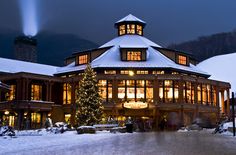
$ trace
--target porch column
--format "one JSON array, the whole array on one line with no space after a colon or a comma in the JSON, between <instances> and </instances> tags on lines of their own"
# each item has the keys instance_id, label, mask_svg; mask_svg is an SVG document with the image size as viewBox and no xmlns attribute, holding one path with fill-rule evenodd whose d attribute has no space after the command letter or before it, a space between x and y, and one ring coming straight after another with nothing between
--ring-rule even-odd
<instances>
[{"instance_id":1,"label":"porch column","mask_svg":"<svg viewBox=\"0 0 236 155\"><path fill-rule=\"evenodd\" d=\"M226 113L225 109L224 100L224 90L219 91L221 92L221 104L222 108L221 106L222 113L226 114L225 111Z\"/></svg>"},{"instance_id":2,"label":"porch column","mask_svg":"<svg viewBox=\"0 0 236 155\"><path fill-rule=\"evenodd\" d=\"M26 79L25 84L25 98L26 100L30 100L30 98L29 93L31 88L29 87L30 81L29 79Z\"/></svg>"},{"instance_id":3,"label":"porch column","mask_svg":"<svg viewBox=\"0 0 236 155\"><path fill-rule=\"evenodd\" d=\"M153 85L153 98L154 104L156 104L160 103L159 92L159 82L157 78L155 76L155 79Z\"/></svg>"},{"instance_id":4,"label":"porch column","mask_svg":"<svg viewBox=\"0 0 236 155\"><path fill-rule=\"evenodd\" d=\"M71 92L72 90L71 95L71 114L70 123L73 125L75 125L75 121L76 109L76 102L75 98L76 92L75 94L76 88L76 83L74 82L72 83L71 84Z\"/></svg>"},{"instance_id":5,"label":"porch column","mask_svg":"<svg viewBox=\"0 0 236 155\"><path fill-rule=\"evenodd\" d=\"M220 119L220 110L219 97L219 89L217 85L216 88L216 105L218 110L217 117L218 122Z\"/></svg>"},{"instance_id":6,"label":"porch column","mask_svg":"<svg viewBox=\"0 0 236 155\"><path fill-rule=\"evenodd\" d=\"M20 78L16 80L16 84L17 82L16 87L16 100L22 100L22 82Z\"/></svg>"},{"instance_id":7,"label":"porch column","mask_svg":"<svg viewBox=\"0 0 236 155\"><path fill-rule=\"evenodd\" d=\"M194 84L194 103L196 108L194 112L194 119L198 118L199 116L199 109L198 101L198 97L197 93L198 95L197 85L199 84L195 83Z\"/></svg>"},{"instance_id":8,"label":"porch column","mask_svg":"<svg viewBox=\"0 0 236 155\"><path fill-rule=\"evenodd\" d=\"M112 97L115 105L116 104L119 102L118 97L118 82L116 76L112 81Z\"/></svg>"},{"instance_id":9,"label":"porch column","mask_svg":"<svg viewBox=\"0 0 236 155\"><path fill-rule=\"evenodd\" d=\"M181 127L184 126L184 106L182 105L181 104L179 112L180 122L179 126Z\"/></svg>"},{"instance_id":10,"label":"porch column","mask_svg":"<svg viewBox=\"0 0 236 155\"><path fill-rule=\"evenodd\" d=\"M17 112L18 117L17 118L17 129L20 130L22 129L23 119L24 111L20 110Z\"/></svg>"},{"instance_id":11,"label":"porch column","mask_svg":"<svg viewBox=\"0 0 236 155\"><path fill-rule=\"evenodd\" d=\"M230 92L228 88L227 91L227 107L226 112L228 117L230 117Z\"/></svg>"},{"instance_id":12,"label":"porch column","mask_svg":"<svg viewBox=\"0 0 236 155\"><path fill-rule=\"evenodd\" d=\"M183 82L182 77L181 79L178 83L179 87L179 103L182 104L184 103L183 92Z\"/></svg>"}]
</instances>

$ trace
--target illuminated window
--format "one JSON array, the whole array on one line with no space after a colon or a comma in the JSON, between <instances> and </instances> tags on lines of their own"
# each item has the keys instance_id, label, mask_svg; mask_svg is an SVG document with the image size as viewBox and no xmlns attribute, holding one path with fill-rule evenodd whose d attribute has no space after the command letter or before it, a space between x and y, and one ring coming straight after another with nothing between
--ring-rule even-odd
<instances>
[{"instance_id":1,"label":"illuminated window","mask_svg":"<svg viewBox=\"0 0 236 155\"><path fill-rule=\"evenodd\" d=\"M166 103L174 101L173 100L173 81L169 80L165 80L164 83L164 100Z\"/></svg>"},{"instance_id":2,"label":"illuminated window","mask_svg":"<svg viewBox=\"0 0 236 155\"><path fill-rule=\"evenodd\" d=\"M128 101L135 100L135 80L126 80L127 89L126 94L127 99Z\"/></svg>"},{"instance_id":3,"label":"illuminated window","mask_svg":"<svg viewBox=\"0 0 236 155\"><path fill-rule=\"evenodd\" d=\"M101 96L104 100L109 101L107 100L112 99L112 81L110 80L99 80L98 83L100 97Z\"/></svg>"},{"instance_id":4,"label":"illuminated window","mask_svg":"<svg viewBox=\"0 0 236 155\"><path fill-rule=\"evenodd\" d=\"M31 122L34 123L40 123L41 121L41 114L39 113L31 113Z\"/></svg>"},{"instance_id":5,"label":"illuminated window","mask_svg":"<svg viewBox=\"0 0 236 155\"><path fill-rule=\"evenodd\" d=\"M146 81L146 100L150 102L151 101L152 103L153 99L153 81L147 80Z\"/></svg>"},{"instance_id":6,"label":"illuminated window","mask_svg":"<svg viewBox=\"0 0 236 155\"><path fill-rule=\"evenodd\" d=\"M174 89L173 87L174 91L174 94L173 92L174 97L172 98L174 98L174 102L178 102L179 96L179 86L177 82L173 81L173 83Z\"/></svg>"},{"instance_id":7,"label":"illuminated window","mask_svg":"<svg viewBox=\"0 0 236 155\"><path fill-rule=\"evenodd\" d=\"M127 60L130 61L140 61L141 59L141 52L139 51L127 51Z\"/></svg>"},{"instance_id":8,"label":"illuminated window","mask_svg":"<svg viewBox=\"0 0 236 155\"><path fill-rule=\"evenodd\" d=\"M135 34L135 25L133 24L127 24L127 34Z\"/></svg>"},{"instance_id":9,"label":"illuminated window","mask_svg":"<svg viewBox=\"0 0 236 155\"><path fill-rule=\"evenodd\" d=\"M136 25L137 29L137 34L139 35L143 35L143 29L141 25Z\"/></svg>"},{"instance_id":10,"label":"illuminated window","mask_svg":"<svg viewBox=\"0 0 236 155\"><path fill-rule=\"evenodd\" d=\"M184 98L186 103L192 103L193 105L194 101L194 84L190 82L185 82L183 88L183 92Z\"/></svg>"},{"instance_id":11,"label":"illuminated window","mask_svg":"<svg viewBox=\"0 0 236 155\"><path fill-rule=\"evenodd\" d=\"M138 69L137 74L148 74L148 71L146 70L139 70Z\"/></svg>"},{"instance_id":12,"label":"illuminated window","mask_svg":"<svg viewBox=\"0 0 236 155\"><path fill-rule=\"evenodd\" d=\"M119 80L118 83L118 98L122 100L126 99L125 98L125 87L126 83L125 85L125 80Z\"/></svg>"},{"instance_id":13,"label":"illuminated window","mask_svg":"<svg viewBox=\"0 0 236 155\"><path fill-rule=\"evenodd\" d=\"M124 35L125 33L125 25L120 25L119 28L119 35Z\"/></svg>"},{"instance_id":14,"label":"illuminated window","mask_svg":"<svg viewBox=\"0 0 236 155\"><path fill-rule=\"evenodd\" d=\"M15 99L16 89L16 85L10 85L10 89L9 93L6 93L6 100L9 101L14 100Z\"/></svg>"},{"instance_id":15,"label":"illuminated window","mask_svg":"<svg viewBox=\"0 0 236 155\"><path fill-rule=\"evenodd\" d=\"M164 74L164 71L154 71L151 73L156 74Z\"/></svg>"},{"instance_id":16,"label":"illuminated window","mask_svg":"<svg viewBox=\"0 0 236 155\"><path fill-rule=\"evenodd\" d=\"M31 87L31 100L42 100L42 86L40 85L32 84Z\"/></svg>"},{"instance_id":17,"label":"illuminated window","mask_svg":"<svg viewBox=\"0 0 236 155\"><path fill-rule=\"evenodd\" d=\"M182 65L187 65L187 57L186 56L178 55L178 63Z\"/></svg>"},{"instance_id":18,"label":"illuminated window","mask_svg":"<svg viewBox=\"0 0 236 155\"><path fill-rule=\"evenodd\" d=\"M200 103L201 105L202 101L202 85L200 83L197 88L197 92L198 90L197 94L198 98L197 97L198 103Z\"/></svg>"},{"instance_id":19,"label":"illuminated window","mask_svg":"<svg viewBox=\"0 0 236 155\"><path fill-rule=\"evenodd\" d=\"M211 104L212 102L212 96L211 93L212 95L212 90L211 85L207 85L207 104Z\"/></svg>"},{"instance_id":20,"label":"illuminated window","mask_svg":"<svg viewBox=\"0 0 236 155\"><path fill-rule=\"evenodd\" d=\"M202 85L202 102L203 104L207 104L207 85L203 84Z\"/></svg>"},{"instance_id":21,"label":"illuminated window","mask_svg":"<svg viewBox=\"0 0 236 155\"><path fill-rule=\"evenodd\" d=\"M116 70L106 70L105 69L104 74L116 74Z\"/></svg>"},{"instance_id":22,"label":"illuminated window","mask_svg":"<svg viewBox=\"0 0 236 155\"><path fill-rule=\"evenodd\" d=\"M71 104L71 98L72 88L70 84L66 83L64 83L63 86L63 104Z\"/></svg>"},{"instance_id":23,"label":"illuminated window","mask_svg":"<svg viewBox=\"0 0 236 155\"><path fill-rule=\"evenodd\" d=\"M88 55L83 55L79 56L79 64L87 64L88 62Z\"/></svg>"},{"instance_id":24,"label":"illuminated window","mask_svg":"<svg viewBox=\"0 0 236 155\"><path fill-rule=\"evenodd\" d=\"M163 97L164 91L163 92L164 86L163 81L159 81L159 97L162 102L164 102L163 98L164 99Z\"/></svg>"},{"instance_id":25,"label":"illuminated window","mask_svg":"<svg viewBox=\"0 0 236 155\"><path fill-rule=\"evenodd\" d=\"M217 98L216 90L215 86L212 86L212 98L213 102L212 100L214 106L216 106Z\"/></svg>"},{"instance_id":26,"label":"illuminated window","mask_svg":"<svg viewBox=\"0 0 236 155\"><path fill-rule=\"evenodd\" d=\"M180 73L176 72L172 72L171 74L175 75Z\"/></svg>"},{"instance_id":27,"label":"illuminated window","mask_svg":"<svg viewBox=\"0 0 236 155\"><path fill-rule=\"evenodd\" d=\"M145 96L145 80L137 80L136 83L136 96L137 100L136 98L137 101L142 101L143 100L144 102Z\"/></svg>"},{"instance_id":28,"label":"illuminated window","mask_svg":"<svg viewBox=\"0 0 236 155\"><path fill-rule=\"evenodd\" d=\"M121 69L120 74L129 74L129 70L122 70Z\"/></svg>"}]
</instances>

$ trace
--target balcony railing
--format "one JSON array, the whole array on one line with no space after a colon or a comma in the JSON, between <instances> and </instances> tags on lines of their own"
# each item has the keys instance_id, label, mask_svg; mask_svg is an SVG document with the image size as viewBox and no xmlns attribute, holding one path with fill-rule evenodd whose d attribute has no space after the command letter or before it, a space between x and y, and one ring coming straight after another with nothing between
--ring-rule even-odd
<instances>
[{"instance_id":1,"label":"balcony railing","mask_svg":"<svg viewBox=\"0 0 236 155\"><path fill-rule=\"evenodd\" d=\"M27 100L11 100L13 101L8 101L0 102L0 110L13 109L26 109L43 110L50 111L52 109L52 105L54 105L54 102L47 101L43 101Z\"/></svg>"}]
</instances>

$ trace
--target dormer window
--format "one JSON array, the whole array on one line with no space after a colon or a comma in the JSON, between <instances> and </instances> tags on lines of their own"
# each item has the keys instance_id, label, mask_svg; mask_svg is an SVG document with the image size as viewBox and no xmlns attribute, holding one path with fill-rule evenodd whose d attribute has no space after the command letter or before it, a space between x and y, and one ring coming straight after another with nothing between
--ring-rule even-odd
<instances>
[{"instance_id":1,"label":"dormer window","mask_svg":"<svg viewBox=\"0 0 236 155\"><path fill-rule=\"evenodd\" d=\"M148 49L144 48L122 48L120 49L121 55L121 60L124 61L146 61L146 50Z\"/></svg>"},{"instance_id":2,"label":"dormer window","mask_svg":"<svg viewBox=\"0 0 236 155\"><path fill-rule=\"evenodd\" d=\"M78 58L78 64L80 65L89 63L88 62L88 55L87 54L85 55L80 55Z\"/></svg>"},{"instance_id":3,"label":"dormer window","mask_svg":"<svg viewBox=\"0 0 236 155\"><path fill-rule=\"evenodd\" d=\"M178 55L178 63L182 65L187 65L187 57L182 55Z\"/></svg>"},{"instance_id":4,"label":"dormer window","mask_svg":"<svg viewBox=\"0 0 236 155\"><path fill-rule=\"evenodd\" d=\"M127 51L127 61L140 61L142 57L141 56L141 51Z\"/></svg>"}]
</instances>

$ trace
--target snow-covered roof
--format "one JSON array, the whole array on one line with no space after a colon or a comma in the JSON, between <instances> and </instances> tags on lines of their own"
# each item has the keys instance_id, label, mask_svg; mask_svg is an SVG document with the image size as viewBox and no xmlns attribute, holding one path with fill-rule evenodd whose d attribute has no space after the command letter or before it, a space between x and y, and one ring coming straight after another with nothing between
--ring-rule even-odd
<instances>
[{"instance_id":1,"label":"snow-covered roof","mask_svg":"<svg viewBox=\"0 0 236 155\"><path fill-rule=\"evenodd\" d=\"M0 72L9 73L16 73L23 72L36 74L52 76L56 72L58 67L54 66L47 65L35 63L22 61L10 59L4 58L0 58Z\"/></svg>"},{"instance_id":2,"label":"snow-covered roof","mask_svg":"<svg viewBox=\"0 0 236 155\"><path fill-rule=\"evenodd\" d=\"M115 46L119 46L121 48L148 48L150 46L156 47L160 47L162 46L158 45L157 44L142 36L138 35L124 35L117 37L108 42L98 48L101 48Z\"/></svg>"},{"instance_id":3,"label":"snow-covered roof","mask_svg":"<svg viewBox=\"0 0 236 155\"><path fill-rule=\"evenodd\" d=\"M223 55L215 56L204 61L203 61L196 66L200 68L201 69L206 71L211 75L210 79L218 80L223 81L230 82L232 91L236 92L236 73L234 70L234 69L236 65L236 53L231 53L233 54L229 54Z\"/></svg>"},{"instance_id":4,"label":"snow-covered roof","mask_svg":"<svg viewBox=\"0 0 236 155\"><path fill-rule=\"evenodd\" d=\"M130 14L125 17L116 22L117 25L117 23L126 22L139 22L145 24L146 22L136 17L131 14Z\"/></svg>"},{"instance_id":5,"label":"snow-covered roof","mask_svg":"<svg viewBox=\"0 0 236 155\"><path fill-rule=\"evenodd\" d=\"M185 71L189 72L193 72L195 73L208 75L207 73L202 71L197 67L191 64L189 65L191 66L185 66L177 64L150 46L147 49L147 57L146 61L135 62L133 61L121 61L120 50L120 49L119 45L115 45L108 50L97 58L91 62L92 69L93 68L171 68ZM86 67L86 65L75 66L75 63L71 63L70 65L60 68L58 68L57 74L69 72L73 72L81 70L84 70Z\"/></svg>"}]
</instances>

